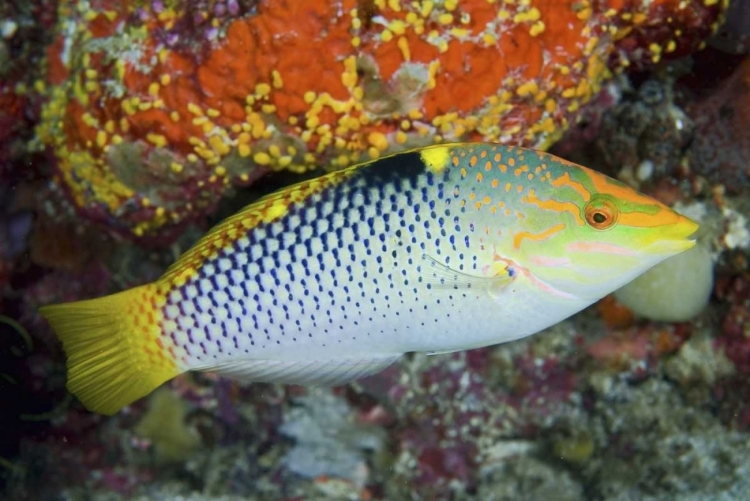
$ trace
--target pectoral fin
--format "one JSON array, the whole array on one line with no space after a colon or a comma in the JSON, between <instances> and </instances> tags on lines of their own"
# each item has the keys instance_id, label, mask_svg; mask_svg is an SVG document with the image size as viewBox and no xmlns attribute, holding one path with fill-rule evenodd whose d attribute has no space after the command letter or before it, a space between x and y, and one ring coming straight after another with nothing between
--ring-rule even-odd
<instances>
[{"instance_id":1,"label":"pectoral fin","mask_svg":"<svg viewBox=\"0 0 750 501\"><path fill-rule=\"evenodd\" d=\"M419 270L421 283L431 288L454 289L495 289L506 286L512 282L515 275L513 268L506 264L496 266L492 265L487 267L483 270L484 276L475 276L452 268L438 261L427 254L423 254Z\"/></svg>"}]
</instances>

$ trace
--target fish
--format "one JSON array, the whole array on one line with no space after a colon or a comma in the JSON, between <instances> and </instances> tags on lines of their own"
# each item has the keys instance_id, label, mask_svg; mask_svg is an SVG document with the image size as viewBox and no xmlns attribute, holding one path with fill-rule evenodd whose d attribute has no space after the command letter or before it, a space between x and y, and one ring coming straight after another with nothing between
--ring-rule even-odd
<instances>
[{"instance_id":1,"label":"fish","mask_svg":"<svg viewBox=\"0 0 750 501\"><path fill-rule=\"evenodd\" d=\"M479 142L436 144L393 154L298 183L261 198L213 227L153 282L103 297L39 308L59 338L67 357L68 388L89 410L110 416L186 371L205 371L242 381L335 387L381 371L408 353L441 354L499 344L530 336L566 319L629 282L658 263L693 247L697 223L613 178L545 152L515 146Z\"/></svg>"}]
</instances>

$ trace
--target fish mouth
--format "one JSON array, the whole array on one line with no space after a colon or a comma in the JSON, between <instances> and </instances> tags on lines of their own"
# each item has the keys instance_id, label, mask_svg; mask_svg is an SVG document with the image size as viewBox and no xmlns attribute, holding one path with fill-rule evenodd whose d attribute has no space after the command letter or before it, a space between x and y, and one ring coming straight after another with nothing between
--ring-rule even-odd
<instances>
[{"instance_id":1,"label":"fish mouth","mask_svg":"<svg viewBox=\"0 0 750 501\"><path fill-rule=\"evenodd\" d=\"M656 241L647 249L650 252L661 254L677 254L690 249L696 245L697 241L697 234L700 227L698 223L687 217L681 215L681 219L674 224L660 228L659 234Z\"/></svg>"}]
</instances>

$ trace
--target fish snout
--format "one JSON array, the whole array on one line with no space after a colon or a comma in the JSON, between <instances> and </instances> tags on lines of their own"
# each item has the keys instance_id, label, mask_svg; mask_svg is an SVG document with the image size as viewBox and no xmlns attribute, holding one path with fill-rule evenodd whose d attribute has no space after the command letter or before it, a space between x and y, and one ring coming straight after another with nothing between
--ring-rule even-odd
<instances>
[{"instance_id":1,"label":"fish snout","mask_svg":"<svg viewBox=\"0 0 750 501\"><path fill-rule=\"evenodd\" d=\"M699 223L685 216L679 215L676 221L670 224L659 227L656 235L655 242L651 245L649 250L656 253L677 254L696 246L696 233L700 227Z\"/></svg>"}]
</instances>

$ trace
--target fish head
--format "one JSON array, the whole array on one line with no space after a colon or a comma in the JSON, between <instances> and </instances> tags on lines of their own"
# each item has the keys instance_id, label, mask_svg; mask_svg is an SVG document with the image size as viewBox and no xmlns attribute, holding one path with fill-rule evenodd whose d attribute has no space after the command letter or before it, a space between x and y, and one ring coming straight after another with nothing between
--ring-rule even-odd
<instances>
[{"instance_id":1,"label":"fish head","mask_svg":"<svg viewBox=\"0 0 750 501\"><path fill-rule=\"evenodd\" d=\"M549 235L549 238L530 238L524 241L517 258L520 264L541 283L567 297L571 296L593 302L626 284L660 262L693 247L696 242L691 238L700 225L659 201L597 171L557 159L557 174L548 184L526 200L534 226L535 235Z\"/></svg>"}]
</instances>

